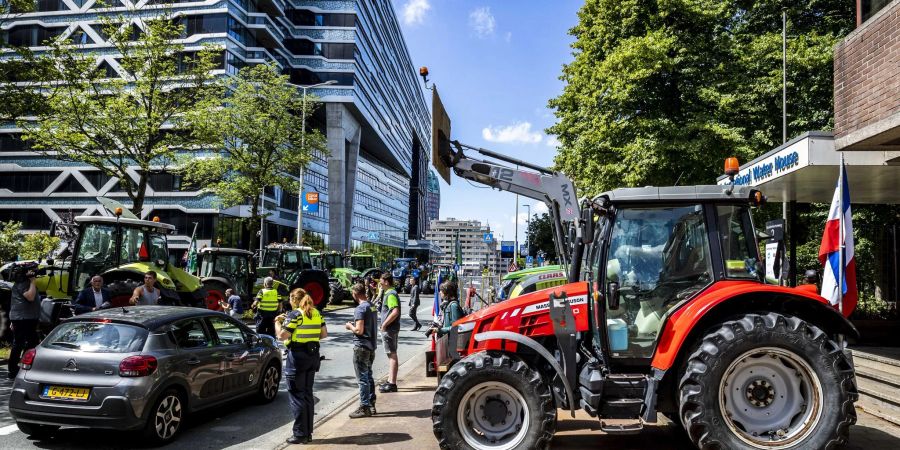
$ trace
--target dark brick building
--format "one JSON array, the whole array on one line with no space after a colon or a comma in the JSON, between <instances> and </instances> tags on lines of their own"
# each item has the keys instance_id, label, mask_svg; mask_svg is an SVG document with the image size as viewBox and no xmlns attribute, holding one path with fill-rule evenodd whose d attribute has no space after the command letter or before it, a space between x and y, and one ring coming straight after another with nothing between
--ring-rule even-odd
<instances>
[{"instance_id":1,"label":"dark brick building","mask_svg":"<svg viewBox=\"0 0 900 450\"><path fill-rule=\"evenodd\" d=\"M893 151L900 150L900 0L863 0L858 3L857 22L859 26L835 47L834 70L834 92L835 144L836 150L866 150Z\"/></svg>"}]
</instances>

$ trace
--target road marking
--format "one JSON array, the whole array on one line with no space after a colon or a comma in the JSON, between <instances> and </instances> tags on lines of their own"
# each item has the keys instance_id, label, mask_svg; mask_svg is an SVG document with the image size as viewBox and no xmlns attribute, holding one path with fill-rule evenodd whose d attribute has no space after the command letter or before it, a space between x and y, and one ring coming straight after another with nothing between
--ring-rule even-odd
<instances>
[{"instance_id":1,"label":"road marking","mask_svg":"<svg viewBox=\"0 0 900 450\"><path fill-rule=\"evenodd\" d=\"M13 424L14 425L10 425L0 428L0 436L4 436L9 435L17 431L18 431L18 429L17 425Z\"/></svg>"}]
</instances>

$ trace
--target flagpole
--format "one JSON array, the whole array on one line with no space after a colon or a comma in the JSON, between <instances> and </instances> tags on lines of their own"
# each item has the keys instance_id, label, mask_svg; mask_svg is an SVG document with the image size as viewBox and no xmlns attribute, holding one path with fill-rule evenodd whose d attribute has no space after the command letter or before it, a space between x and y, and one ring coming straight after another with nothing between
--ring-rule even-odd
<instances>
[{"instance_id":1,"label":"flagpole","mask_svg":"<svg viewBox=\"0 0 900 450\"><path fill-rule=\"evenodd\" d=\"M839 197L838 201L839 211L839 234L840 238L839 255L839 267L837 284L838 290L838 310L843 316L843 291L845 264L845 220L844 213L845 205L843 204L844 178L844 155L842 151L841 156L839 182Z\"/></svg>"}]
</instances>

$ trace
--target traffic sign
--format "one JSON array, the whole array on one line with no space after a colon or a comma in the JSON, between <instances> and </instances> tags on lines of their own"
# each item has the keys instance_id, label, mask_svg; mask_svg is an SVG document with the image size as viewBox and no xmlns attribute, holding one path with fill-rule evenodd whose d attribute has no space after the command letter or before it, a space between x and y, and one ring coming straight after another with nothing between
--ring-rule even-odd
<instances>
[{"instance_id":1,"label":"traffic sign","mask_svg":"<svg viewBox=\"0 0 900 450\"><path fill-rule=\"evenodd\" d=\"M372 231L368 233L368 236L367 236L370 241L378 241L380 237L379 233L374 231Z\"/></svg>"},{"instance_id":2,"label":"traffic sign","mask_svg":"<svg viewBox=\"0 0 900 450\"><path fill-rule=\"evenodd\" d=\"M459 271L459 264L454 264L453 267L454 271L457 272Z\"/></svg>"},{"instance_id":3,"label":"traffic sign","mask_svg":"<svg viewBox=\"0 0 900 450\"><path fill-rule=\"evenodd\" d=\"M307 192L303 195L302 212L319 212L319 192Z\"/></svg>"},{"instance_id":4,"label":"traffic sign","mask_svg":"<svg viewBox=\"0 0 900 450\"><path fill-rule=\"evenodd\" d=\"M485 233L483 236L483 238L484 242L489 243L491 243L493 240L493 233Z\"/></svg>"},{"instance_id":5,"label":"traffic sign","mask_svg":"<svg viewBox=\"0 0 900 450\"><path fill-rule=\"evenodd\" d=\"M526 268L530 268L533 267L534 260L533 256L529 255L527 256L526 257Z\"/></svg>"}]
</instances>

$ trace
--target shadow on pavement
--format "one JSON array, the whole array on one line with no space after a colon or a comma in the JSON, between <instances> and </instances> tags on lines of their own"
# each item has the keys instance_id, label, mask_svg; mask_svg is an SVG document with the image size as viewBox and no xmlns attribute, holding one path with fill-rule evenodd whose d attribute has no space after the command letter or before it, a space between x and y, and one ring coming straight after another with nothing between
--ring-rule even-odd
<instances>
[{"instance_id":1,"label":"shadow on pavement","mask_svg":"<svg viewBox=\"0 0 900 450\"><path fill-rule=\"evenodd\" d=\"M411 440L412 438L408 433L367 433L366 434L355 436L343 436L334 438L320 439L314 439L312 443L316 445L336 445L361 446L385 444L402 442Z\"/></svg>"},{"instance_id":2,"label":"shadow on pavement","mask_svg":"<svg viewBox=\"0 0 900 450\"><path fill-rule=\"evenodd\" d=\"M379 417L404 417L427 418L431 418L431 409L429 408L427 409L400 411L379 412L377 415Z\"/></svg>"}]
</instances>

